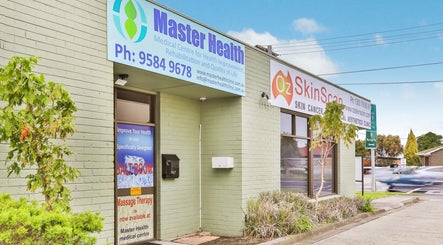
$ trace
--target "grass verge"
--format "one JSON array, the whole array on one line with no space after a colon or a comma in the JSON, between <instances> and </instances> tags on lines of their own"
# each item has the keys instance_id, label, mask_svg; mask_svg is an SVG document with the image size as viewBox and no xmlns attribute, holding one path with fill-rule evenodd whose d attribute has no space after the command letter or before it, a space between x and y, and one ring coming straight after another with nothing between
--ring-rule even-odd
<instances>
[{"instance_id":1,"label":"grass verge","mask_svg":"<svg viewBox=\"0 0 443 245\"><path fill-rule=\"evenodd\" d=\"M361 192L356 192L356 197L363 197L363 198L372 200L377 199L383 198L391 196L406 195L411 195L409 194L398 192L391 192L381 191L379 192L364 192L364 195L361 194Z\"/></svg>"}]
</instances>

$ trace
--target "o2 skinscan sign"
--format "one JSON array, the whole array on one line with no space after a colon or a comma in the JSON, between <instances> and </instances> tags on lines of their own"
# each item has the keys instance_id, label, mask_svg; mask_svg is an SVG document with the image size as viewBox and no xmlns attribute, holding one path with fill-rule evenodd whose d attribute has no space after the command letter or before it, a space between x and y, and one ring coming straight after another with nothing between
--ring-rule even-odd
<instances>
[{"instance_id":1,"label":"o2 skinscan sign","mask_svg":"<svg viewBox=\"0 0 443 245\"><path fill-rule=\"evenodd\" d=\"M245 46L218 33L144 0L107 0L107 31L108 59L119 63L183 80L208 87L243 96L245 95Z\"/></svg>"},{"instance_id":2,"label":"o2 skinscan sign","mask_svg":"<svg viewBox=\"0 0 443 245\"><path fill-rule=\"evenodd\" d=\"M117 123L116 147L117 155L116 173L117 179L117 194L121 190L129 190L127 195L117 195L116 205L117 207L117 244L125 244L143 241L154 238L154 196L153 191L141 191L146 190L153 189L154 185L154 127L150 126L138 125L122 123Z\"/></svg>"},{"instance_id":3,"label":"o2 skinscan sign","mask_svg":"<svg viewBox=\"0 0 443 245\"><path fill-rule=\"evenodd\" d=\"M327 103L334 101L345 105L342 117L342 121L355 125L361 128L367 129L371 129L371 102L319 79L293 68L284 65L275 61L271 60L270 65L270 75L271 103L272 105L310 115L323 114Z\"/></svg>"}]
</instances>

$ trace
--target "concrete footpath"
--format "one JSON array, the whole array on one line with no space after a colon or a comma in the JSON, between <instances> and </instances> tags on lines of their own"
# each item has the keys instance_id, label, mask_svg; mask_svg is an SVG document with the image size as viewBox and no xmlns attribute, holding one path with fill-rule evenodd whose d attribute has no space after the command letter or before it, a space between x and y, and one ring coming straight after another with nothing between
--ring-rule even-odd
<instances>
[{"instance_id":1,"label":"concrete footpath","mask_svg":"<svg viewBox=\"0 0 443 245\"><path fill-rule=\"evenodd\" d=\"M393 244L443 244L443 196L420 196L419 198L408 196L394 196L375 200L374 199L373 204L377 210L374 214L367 215L363 215L344 221L339 224L329 225L317 229L309 234L289 236L264 243L261 245L304 244L328 245L341 244L339 245L353 244L382 244L386 245Z\"/></svg>"}]
</instances>

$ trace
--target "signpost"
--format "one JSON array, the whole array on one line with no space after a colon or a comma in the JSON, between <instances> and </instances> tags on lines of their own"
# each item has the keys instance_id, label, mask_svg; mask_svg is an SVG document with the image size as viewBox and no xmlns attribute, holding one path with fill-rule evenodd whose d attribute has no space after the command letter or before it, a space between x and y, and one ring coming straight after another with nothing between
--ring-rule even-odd
<instances>
[{"instance_id":1,"label":"signpost","mask_svg":"<svg viewBox=\"0 0 443 245\"><path fill-rule=\"evenodd\" d=\"M376 116L376 105L372 104L371 105L371 128L370 130L366 130L366 140L365 147L368 149L376 149L377 147L377 135Z\"/></svg>"}]
</instances>

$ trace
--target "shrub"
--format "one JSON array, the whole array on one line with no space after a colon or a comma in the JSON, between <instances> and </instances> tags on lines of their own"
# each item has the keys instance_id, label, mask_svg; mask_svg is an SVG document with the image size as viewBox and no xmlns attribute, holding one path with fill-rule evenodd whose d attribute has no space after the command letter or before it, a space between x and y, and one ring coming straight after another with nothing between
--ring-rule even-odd
<instances>
[{"instance_id":1,"label":"shrub","mask_svg":"<svg viewBox=\"0 0 443 245\"><path fill-rule=\"evenodd\" d=\"M365 197L363 198L359 198L363 201L361 201L360 209L364 212L371 212L375 211L375 208L373 207L371 201L372 203L372 198L369 198Z\"/></svg>"},{"instance_id":2,"label":"shrub","mask_svg":"<svg viewBox=\"0 0 443 245\"><path fill-rule=\"evenodd\" d=\"M312 214L313 206L304 195L284 192L274 192L270 193L261 193L258 198L249 200L247 204L247 212L245 220L245 231L249 236L265 238L272 237L279 237L287 235L309 231L313 229Z\"/></svg>"},{"instance_id":3,"label":"shrub","mask_svg":"<svg viewBox=\"0 0 443 245\"><path fill-rule=\"evenodd\" d=\"M372 211L371 199L364 199L360 197L350 198L342 197L321 201L316 205L304 195L296 193L284 192L268 192L260 194L256 199L250 199L247 203L247 209L245 213L245 233L251 237L268 238L278 237L311 231L316 226L320 224L340 221L344 219L352 217L363 211Z\"/></svg>"},{"instance_id":4,"label":"shrub","mask_svg":"<svg viewBox=\"0 0 443 245\"><path fill-rule=\"evenodd\" d=\"M100 232L103 227L103 218L97 213L86 212L74 214L62 210L62 208L55 205L51 211L47 210L44 204L40 204L36 201L29 203L24 197L17 201L11 198L9 194L0 194L0 244L72 244L83 244L87 245L96 243L97 238L88 234L95 232Z\"/></svg>"},{"instance_id":5,"label":"shrub","mask_svg":"<svg viewBox=\"0 0 443 245\"><path fill-rule=\"evenodd\" d=\"M363 198L357 197L353 198L343 197L339 197L333 199L321 201L316 214L316 221L319 223L328 223L340 221L354 216L363 211L362 208L364 202Z\"/></svg>"}]
</instances>

